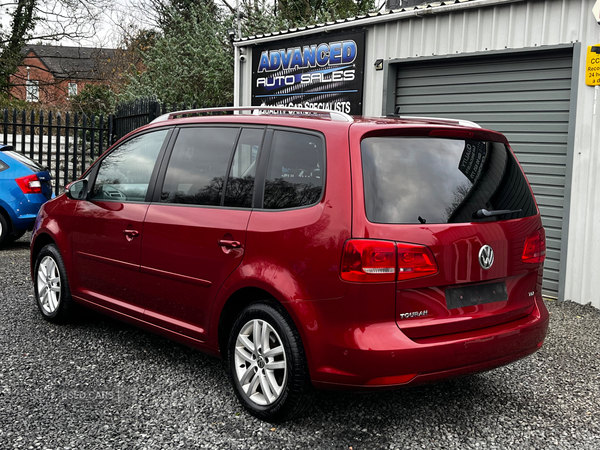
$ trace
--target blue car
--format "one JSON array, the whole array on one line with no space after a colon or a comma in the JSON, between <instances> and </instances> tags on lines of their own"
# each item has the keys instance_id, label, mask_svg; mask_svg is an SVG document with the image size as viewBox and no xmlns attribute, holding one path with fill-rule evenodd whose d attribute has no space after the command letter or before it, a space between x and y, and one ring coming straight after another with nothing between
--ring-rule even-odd
<instances>
[{"instance_id":1,"label":"blue car","mask_svg":"<svg viewBox=\"0 0 600 450\"><path fill-rule=\"evenodd\" d=\"M53 197L50 173L35 161L14 151L12 146L0 145L0 247L9 242L17 239L33 227L36 217L41 205Z\"/></svg>"}]
</instances>

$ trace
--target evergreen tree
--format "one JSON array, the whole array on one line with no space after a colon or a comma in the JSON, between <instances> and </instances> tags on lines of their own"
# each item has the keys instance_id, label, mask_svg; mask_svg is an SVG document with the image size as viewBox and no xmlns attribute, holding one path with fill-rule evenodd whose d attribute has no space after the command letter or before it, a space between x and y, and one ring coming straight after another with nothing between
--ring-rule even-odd
<instances>
[{"instance_id":1,"label":"evergreen tree","mask_svg":"<svg viewBox=\"0 0 600 450\"><path fill-rule=\"evenodd\" d=\"M206 106L220 106L232 101L233 81L233 50L227 36L228 23L221 10L215 8L213 3L195 2L186 2L182 0L176 5L170 5L164 14L168 18L162 26L162 35L148 51L142 53L142 61L146 71L130 77L128 85L120 97L124 100L154 96L164 103L194 102ZM180 5L186 3L185 8Z\"/></svg>"}]
</instances>

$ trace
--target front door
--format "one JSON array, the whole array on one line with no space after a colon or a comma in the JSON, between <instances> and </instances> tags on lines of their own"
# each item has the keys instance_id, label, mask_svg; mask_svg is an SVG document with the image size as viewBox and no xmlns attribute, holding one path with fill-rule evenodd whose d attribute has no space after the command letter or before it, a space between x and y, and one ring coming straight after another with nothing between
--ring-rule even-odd
<instances>
[{"instance_id":1,"label":"front door","mask_svg":"<svg viewBox=\"0 0 600 450\"><path fill-rule=\"evenodd\" d=\"M87 200L78 202L76 214L77 224L73 233L73 255L76 280L73 294L102 306L140 318L143 313L143 300L140 287L140 266L141 244L143 237L143 224L148 208L147 196L152 175L156 170L158 157L169 130L160 130L133 137L109 153L100 163Z\"/></svg>"}]
</instances>

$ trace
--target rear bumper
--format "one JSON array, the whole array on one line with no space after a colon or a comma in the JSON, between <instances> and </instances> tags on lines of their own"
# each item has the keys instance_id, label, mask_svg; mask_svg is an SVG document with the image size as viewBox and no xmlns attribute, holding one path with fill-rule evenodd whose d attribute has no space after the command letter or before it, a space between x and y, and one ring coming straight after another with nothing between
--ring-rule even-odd
<instances>
[{"instance_id":1,"label":"rear bumper","mask_svg":"<svg viewBox=\"0 0 600 450\"><path fill-rule=\"evenodd\" d=\"M406 337L393 322L357 327L344 334L343 346L338 338L322 343L316 356L318 360L313 360L311 351L308 356L312 382L317 388L362 390L387 389L409 385L415 385L485 371L510 363L533 353L541 347L548 328L549 316L542 299L538 298L532 312L529 316L503 324L483 329L424 339L412 340Z\"/></svg>"},{"instance_id":2,"label":"rear bumper","mask_svg":"<svg viewBox=\"0 0 600 450\"><path fill-rule=\"evenodd\" d=\"M44 203L49 200L42 194L23 194L17 201L10 205L13 209L11 216L11 221L12 219L14 229L19 230L32 229L34 223L39 210Z\"/></svg>"}]
</instances>

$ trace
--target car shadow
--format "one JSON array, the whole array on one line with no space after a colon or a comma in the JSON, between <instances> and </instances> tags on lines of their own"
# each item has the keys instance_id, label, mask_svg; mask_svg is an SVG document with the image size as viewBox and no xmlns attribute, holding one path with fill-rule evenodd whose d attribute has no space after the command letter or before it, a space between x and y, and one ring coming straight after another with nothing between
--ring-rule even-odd
<instances>
[{"instance_id":1,"label":"car shadow","mask_svg":"<svg viewBox=\"0 0 600 450\"><path fill-rule=\"evenodd\" d=\"M25 239L25 237L21 237L19 240L5 243L0 247L0 251L5 250L22 250L28 248L29 248L30 244L29 239Z\"/></svg>"}]
</instances>

